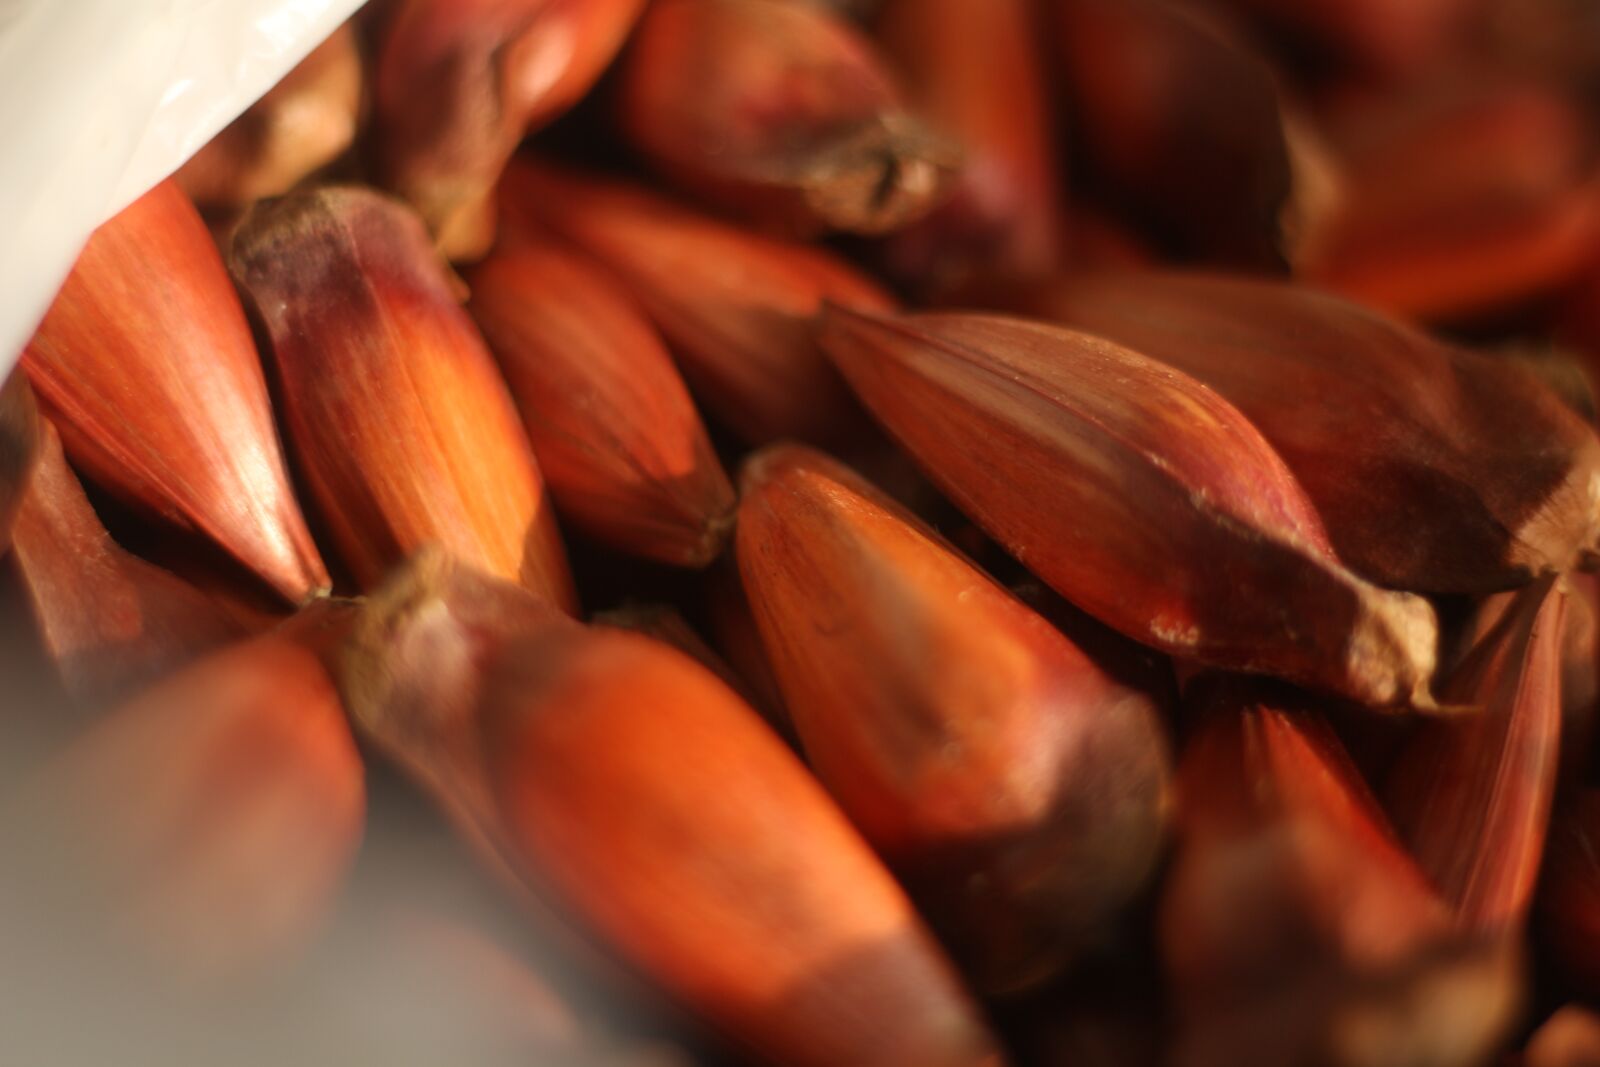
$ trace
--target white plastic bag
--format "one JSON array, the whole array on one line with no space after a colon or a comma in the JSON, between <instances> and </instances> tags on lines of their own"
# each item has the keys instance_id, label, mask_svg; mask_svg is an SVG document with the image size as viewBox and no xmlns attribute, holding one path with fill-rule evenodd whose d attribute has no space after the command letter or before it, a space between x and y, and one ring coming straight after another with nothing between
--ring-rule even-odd
<instances>
[{"instance_id":1,"label":"white plastic bag","mask_svg":"<svg viewBox=\"0 0 1600 1067\"><path fill-rule=\"evenodd\" d=\"M0 0L0 191L0 370L0 378L9 372L65 278L85 240L97 226L175 170L285 74L359 7L365 0Z\"/></svg>"}]
</instances>

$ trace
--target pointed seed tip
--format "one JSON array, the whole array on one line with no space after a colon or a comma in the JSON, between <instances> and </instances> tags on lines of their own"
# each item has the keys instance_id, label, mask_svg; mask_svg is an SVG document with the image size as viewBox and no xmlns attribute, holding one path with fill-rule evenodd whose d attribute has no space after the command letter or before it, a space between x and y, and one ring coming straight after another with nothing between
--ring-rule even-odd
<instances>
[{"instance_id":1,"label":"pointed seed tip","mask_svg":"<svg viewBox=\"0 0 1600 1067\"><path fill-rule=\"evenodd\" d=\"M738 506L736 501L726 509L706 520L699 543L686 561L692 569L700 570L709 567L722 556L733 534L737 519Z\"/></svg>"},{"instance_id":2,"label":"pointed seed tip","mask_svg":"<svg viewBox=\"0 0 1600 1067\"><path fill-rule=\"evenodd\" d=\"M738 477L740 497L743 498L756 492L773 478L784 463L807 450L805 446L789 440L781 440L758 448L746 457L740 467Z\"/></svg>"},{"instance_id":3,"label":"pointed seed tip","mask_svg":"<svg viewBox=\"0 0 1600 1067\"><path fill-rule=\"evenodd\" d=\"M453 558L439 546L427 544L407 560L395 568L370 596L358 599L359 611L345 639L338 682L352 720L366 730L375 729L375 720L387 702L392 680L385 665L385 654L402 622L417 612L445 584L457 566Z\"/></svg>"},{"instance_id":4,"label":"pointed seed tip","mask_svg":"<svg viewBox=\"0 0 1600 1067\"><path fill-rule=\"evenodd\" d=\"M295 605L297 611L311 607L324 601L340 603L358 601L365 598L333 597L333 586L331 580L324 576L324 580L319 584L308 589Z\"/></svg>"},{"instance_id":5,"label":"pointed seed tip","mask_svg":"<svg viewBox=\"0 0 1600 1067\"><path fill-rule=\"evenodd\" d=\"M446 586L460 565L449 553L436 544L428 544L419 549L405 561L393 569L364 602L361 619L352 635L353 644L358 641L365 648L375 641L381 643L388 634Z\"/></svg>"}]
</instances>

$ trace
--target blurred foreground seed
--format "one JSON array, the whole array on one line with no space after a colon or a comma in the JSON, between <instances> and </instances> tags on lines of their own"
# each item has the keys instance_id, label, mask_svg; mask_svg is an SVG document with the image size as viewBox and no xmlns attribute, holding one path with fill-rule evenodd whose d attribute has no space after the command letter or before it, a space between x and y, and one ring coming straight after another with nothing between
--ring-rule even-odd
<instances>
[{"instance_id":1,"label":"blurred foreground seed","mask_svg":"<svg viewBox=\"0 0 1600 1067\"><path fill-rule=\"evenodd\" d=\"M560 116L586 93L613 58L644 7L644 0L400 0L384 22L375 58L374 112L379 180L416 206L447 258L473 260L487 252L495 240L496 218L493 190L500 173L524 135Z\"/></svg>"},{"instance_id":2,"label":"blurred foreground seed","mask_svg":"<svg viewBox=\"0 0 1600 1067\"><path fill-rule=\"evenodd\" d=\"M808 448L777 445L756 453L744 466L737 536L738 567L809 762L842 808L900 878L975 982L987 992L1013 992L1051 979L1113 929L1118 914L1152 879L1165 834L1169 765L1156 688L1119 680L911 516L845 467Z\"/></svg>"},{"instance_id":3,"label":"blurred foreground seed","mask_svg":"<svg viewBox=\"0 0 1600 1067\"><path fill-rule=\"evenodd\" d=\"M829 307L820 321L821 342L869 408L954 502L1066 599L1130 637L1178 656L1228 668L1279 675L1377 706L1428 708L1438 635L1434 612L1424 599L1372 587L1340 565L1311 503L1277 454L1236 409L1197 380L1109 341L1027 320L963 314L870 315Z\"/></svg>"},{"instance_id":4,"label":"blurred foreground seed","mask_svg":"<svg viewBox=\"0 0 1600 1067\"><path fill-rule=\"evenodd\" d=\"M995 1065L1001 1060L975 1010L902 893L798 760L738 697L705 668L657 641L610 629L584 627L543 607L526 594L429 553L412 562L373 601L346 658L345 684L357 720L472 823L509 875L582 917L643 974L728 1037L774 1064L822 1067L843 1064Z\"/></svg>"},{"instance_id":5,"label":"blurred foreground seed","mask_svg":"<svg viewBox=\"0 0 1600 1067\"><path fill-rule=\"evenodd\" d=\"M592 625L635 632L658 640L687 655L712 672L782 734L787 726L763 709L753 689L716 650L708 644L677 609L665 604L628 604L616 609L598 613L592 619Z\"/></svg>"},{"instance_id":6,"label":"blurred foreground seed","mask_svg":"<svg viewBox=\"0 0 1600 1067\"><path fill-rule=\"evenodd\" d=\"M440 1033L455 1039L436 1046L456 1062L509 1067L689 1067L692 1061L671 1045L612 1036L554 986L542 969L489 932L479 918L414 906L391 908L371 924L373 963L382 970L367 987L383 1020L402 1006L421 1037L436 1041ZM426 1054L406 1062L429 1063Z\"/></svg>"},{"instance_id":7,"label":"blurred foreground seed","mask_svg":"<svg viewBox=\"0 0 1600 1067\"><path fill-rule=\"evenodd\" d=\"M513 898L541 934L607 979L614 976L592 947L576 938L535 892L515 858L489 788L480 728L484 665L516 635L580 625L525 588L462 565L444 550L430 545L396 568L364 604L340 657L340 690L358 733L428 794L481 864Z\"/></svg>"},{"instance_id":8,"label":"blurred foreground seed","mask_svg":"<svg viewBox=\"0 0 1600 1067\"><path fill-rule=\"evenodd\" d=\"M256 205L235 233L230 259L235 278L264 327L281 390L283 418L301 470L342 556L364 588L373 588L390 568L423 544L438 542L474 566L525 585L565 610L575 610L576 598L548 495L512 399L478 330L453 297L450 278L416 216L397 202L364 189L335 186Z\"/></svg>"},{"instance_id":9,"label":"blurred foreground seed","mask_svg":"<svg viewBox=\"0 0 1600 1067\"><path fill-rule=\"evenodd\" d=\"M43 878L38 888L60 907L79 900L85 913L68 913L74 924L108 923L115 943L132 947L185 980L248 979L294 959L328 914L362 837L365 797L363 770L332 682L307 633L336 624L340 607L321 605L294 630L273 633L213 654L176 674L105 717L29 780L4 810L10 845L14 878Z\"/></svg>"},{"instance_id":10,"label":"blurred foreground seed","mask_svg":"<svg viewBox=\"0 0 1600 1067\"><path fill-rule=\"evenodd\" d=\"M1541 573L1566 568L1600 536L1600 438L1524 368L1450 347L1412 328L1331 296L1293 285L1216 274L1153 273L1068 277L1020 291L994 293L1000 305L1109 338L1199 379L1239 408L1274 446L1318 509L1336 552L1350 567L1382 585L1427 592L1484 592L1521 585Z\"/></svg>"},{"instance_id":11,"label":"blurred foreground seed","mask_svg":"<svg viewBox=\"0 0 1600 1067\"><path fill-rule=\"evenodd\" d=\"M582 1029L573 1009L547 980L516 954L468 918L411 907L393 907L376 918L372 933L376 950L383 956L383 978L398 1003L419 1004L438 1010L441 1023L466 1028L481 1051L518 1052L529 1057L576 1051L582 1040Z\"/></svg>"},{"instance_id":12,"label":"blurred foreground seed","mask_svg":"<svg viewBox=\"0 0 1600 1067\"><path fill-rule=\"evenodd\" d=\"M212 239L194 207L172 181L155 188L95 232L21 360L42 406L56 424L68 454L86 477L142 508L213 539L293 603L329 586L329 578L291 491L259 360L243 313Z\"/></svg>"},{"instance_id":13,"label":"blurred foreground seed","mask_svg":"<svg viewBox=\"0 0 1600 1067\"><path fill-rule=\"evenodd\" d=\"M845 1064L997 1065L1002 1057L943 957L900 890L798 760L746 705L707 671L657 643L619 632L565 630L513 647L498 665L484 696L491 776L521 858L549 875L568 901L648 975L766 1063L823 1067Z\"/></svg>"},{"instance_id":14,"label":"blurred foreground seed","mask_svg":"<svg viewBox=\"0 0 1600 1067\"><path fill-rule=\"evenodd\" d=\"M1537 1029L1529 1039L1522 1055L1508 1060L1507 1067L1591 1067L1600 1062L1600 1016L1586 1006L1570 1004L1559 1009Z\"/></svg>"},{"instance_id":15,"label":"blurred foreground seed","mask_svg":"<svg viewBox=\"0 0 1600 1067\"><path fill-rule=\"evenodd\" d=\"M681 377L645 314L603 269L558 244L540 243L501 248L466 276L472 292L469 308L497 356L519 408L553 499L565 521L622 550L677 566L704 567L720 553L731 524L735 496Z\"/></svg>"},{"instance_id":16,"label":"blurred foreground seed","mask_svg":"<svg viewBox=\"0 0 1600 1067\"><path fill-rule=\"evenodd\" d=\"M542 970L487 929L479 917L418 906L391 906L368 925L374 974L358 976L384 1022L403 1009L410 1030L444 1056L481 1067L690 1067L691 1061L669 1045L611 1038L589 1015L567 1000ZM426 1050L406 1063L428 1064Z\"/></svg>"},{"instance_id":17,"label":"blurred foreground seed","mask_svg":"<svg viewBox=\"0 0 1600 1067\"><path fill-rule=\"evenodd\" d=\"M644 188L520 160L512 162L501 190L508 229L549 228L574 243L611 270L651 316L669 344L691 389L709 414L751 444L791 437L826 444L859 434L867 421L817 346L810 322L824 301L877 310L891 307L891 300L874 281L825 250L757 235L705 216Z\"/></svg>"},{"instance_id":18,"label":"blurred foreground seed","mask_svg":"<svg viewBox=\"0 0 1600 1067\"><path fill-rule=\"evenodd\" d=\"M868 39L844 19L816 6L760 0L657 0L645 14L619 66L619 110L622 129L631 144L670 179L720 208L735 210L774 229L805 235L828 229L871 234L892 231L926 214L939 202L960 159L960 151L910 116L885 62Z\"/></svg>"}]
</instances>

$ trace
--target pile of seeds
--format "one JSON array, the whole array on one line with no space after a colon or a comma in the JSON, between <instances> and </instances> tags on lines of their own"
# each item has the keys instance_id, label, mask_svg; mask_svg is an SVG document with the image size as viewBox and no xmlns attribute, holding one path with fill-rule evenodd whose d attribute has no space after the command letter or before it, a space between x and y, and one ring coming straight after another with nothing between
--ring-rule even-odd
<instances>
[{"instance_id":1,"label":"pile of seeds","mask_svg":"<svg viewBox=\"0 0 1600 1067\"><path fill-rule=\"evenodd\" d=\"M96 232L0 394L0 1004L2 1061L86 1064L181 1040L196 1062L322 1062L829 1067L1582 1066L1600 1056L1600 627L1600 8L1564 0L374 0L198 156Z\"/></svg>"}]
</instances>

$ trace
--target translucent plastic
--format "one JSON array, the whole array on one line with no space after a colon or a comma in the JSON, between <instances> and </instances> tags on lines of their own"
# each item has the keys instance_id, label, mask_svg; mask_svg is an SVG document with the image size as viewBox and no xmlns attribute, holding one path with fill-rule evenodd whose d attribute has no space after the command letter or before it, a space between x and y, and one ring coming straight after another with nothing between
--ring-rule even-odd
<instances>
[{"instance_id":1,"label":"translucent plastic","mask_svg":"<svg viewBox=\"0 0 1600 1067\"><path fill-rule=\"evenodd\" d=\"M285 74L353 12L364 0L0 0L0 341L0 377L9 372L93 229L178 167Z\"/></svg>"}]
</instances>

